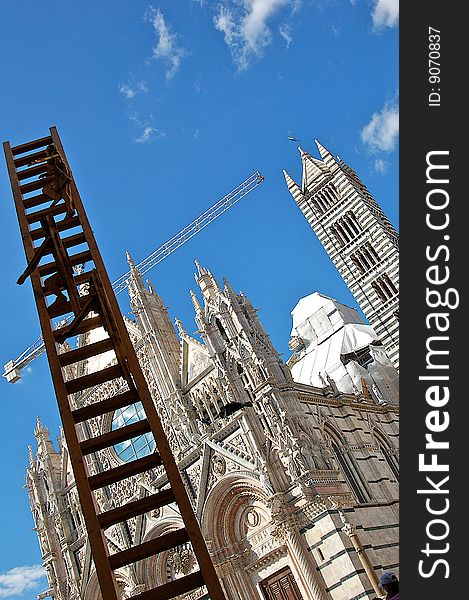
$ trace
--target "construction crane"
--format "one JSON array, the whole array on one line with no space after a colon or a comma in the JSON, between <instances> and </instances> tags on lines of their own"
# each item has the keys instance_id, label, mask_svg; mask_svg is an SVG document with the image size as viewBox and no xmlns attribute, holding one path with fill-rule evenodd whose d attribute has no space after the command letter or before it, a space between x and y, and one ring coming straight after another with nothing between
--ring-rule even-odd
<instances>
[{"instance_id":1,"label":"construction crane","mask_svg":"<svg viewBox=\"0 0 469 600\"><path fill-rule=\"evenodd\" d=\"M250 176L195 219L143 260L136 265L139 272L143 275L171 254L203 229L227 210L233 206L246 195L265 180L259 171L254 171ZM9 383L16 383L21 377L21 371L45 351L45 347L42 335L17 358L8 362L4 366L3 376ZM130 275L130 271L128 271L112 282L112 287L116 295L126 289ZM59 326L66 324L66 320L60 322Z\"/></svg>"}]
</instances>

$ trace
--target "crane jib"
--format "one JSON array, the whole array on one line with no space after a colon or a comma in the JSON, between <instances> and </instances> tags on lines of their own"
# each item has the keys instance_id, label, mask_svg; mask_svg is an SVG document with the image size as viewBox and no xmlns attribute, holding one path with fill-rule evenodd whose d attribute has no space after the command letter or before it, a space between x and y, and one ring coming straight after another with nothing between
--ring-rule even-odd
<instances>
[{"instance_id":1,"label":"crane jib","mask_svg":"<svg viewBox=\"0 0 469 600\"><path fill-rule=\"evenodd\" d=\"M233 206L247 194L265 180L260 171L254 171L250 176L200 215L171 238L165 242L139 263L135 265L138 271L143 275L162 261L212 222L227 210ZM45 352L45 347L41 336L32 344L17 358L8 362L4 366L3 376L9 383L16 383L21 377L21 371L38 357ZM130 275L130 269L111 283L116 296L127 288L127 282ZM60 321L58 327L67 324L67 319Z\"/></svg>"}]
</instances>

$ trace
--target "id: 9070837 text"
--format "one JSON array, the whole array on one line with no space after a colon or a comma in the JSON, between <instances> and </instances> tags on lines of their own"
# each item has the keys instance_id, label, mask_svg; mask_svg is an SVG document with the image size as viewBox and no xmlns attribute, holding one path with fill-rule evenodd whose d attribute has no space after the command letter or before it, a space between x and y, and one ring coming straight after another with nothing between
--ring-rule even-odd
<instances>
[{"instance_id":1,"label":"id: 9070837 text","mask_svg":"<svg viewBox=\"0 0 469 600\"><path fill-rule=\"evenodd\" d=\"M441 64L440 66L441 32L433 27L428 27L428 81L431 86L428 98L428 105L431 107L439 107L441 103L440 84Z\"/></svg>"}]
</instances>

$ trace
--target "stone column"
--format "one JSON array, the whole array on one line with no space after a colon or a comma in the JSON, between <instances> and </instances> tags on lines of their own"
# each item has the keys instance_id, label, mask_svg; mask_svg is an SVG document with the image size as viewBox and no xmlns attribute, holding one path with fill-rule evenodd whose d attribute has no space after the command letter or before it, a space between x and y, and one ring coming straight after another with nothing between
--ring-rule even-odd
<instances>
[{"instance_id":1,"label":"stone column","mask_svg":"<svg viewBox=\"0 0 469 600\"><path fill-rule=\"evenodd\" d=\"M311 595L311 600L326 600L328 597L322 580L313 563L313 558L308 548L305 540L299 530L297 517L292 515L278 525L273 534L285 543L289 554L296 567L297 575L303 586Z\"/></svg>"},{"instance_id":2,"label":"stone column","mask_svg":"<svg viewBox=\"0 0 469 600\"><path fill-rule=\"evenodd\" d=\"M375 571L359 538L356 530L356 526L348 522L347 522L345 514L343 511L339 510L340 517L344 525L341 530L349 537L361 563L372 586L377 595L378 598L384 598L384 592L379 586L379 580Z\"/></svg>"},{"instance_id":3,"label":"stone column","mask_svg":"<svg viewBox=\"0 0 469 600\"><path fill-rule=\"evenodd\" d=\"M223 586L228 598L248 598L254 600L259 597L256 589L249 574L245 570L247 561L245 555L231 558L220 564L215 565L217 573L222 582Z\"/></svg>"}]
</instances>

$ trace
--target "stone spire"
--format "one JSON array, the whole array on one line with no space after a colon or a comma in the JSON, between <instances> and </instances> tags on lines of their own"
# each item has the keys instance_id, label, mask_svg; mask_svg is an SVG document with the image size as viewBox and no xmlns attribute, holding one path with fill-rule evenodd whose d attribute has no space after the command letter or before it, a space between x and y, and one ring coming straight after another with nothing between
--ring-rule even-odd
<instances>
[{"instance_id":1,"label":"stone spire","mask_svg":"<svg viewBox=\"0 0 469 600\"><path fill-rule=\"evenodd\" d=\"M303 194L301 189L299 185L293 180L286 170L283 170L283 174L287 185L287 187L296 202L303 198Z\"/></svg>"},{"instance_id":2,"label":"stone spire","mask_svg":"<svg viewBox=\"0 0 469 600\"><path fill-rule=\"evenodd\" d=\"M128 251L126 256L130 266L130 284L129 288L130 304L142 336L147 338L153 349L149 353L152 357L160 394L164 398L173 392L179 385L180 343L164 302L148 279L146 288L142 277Z\"/></svg>"},{"instance_id":3,"label":"stone spire","mask_svg":"<svg viewBox=\"0 0 469 600\"><path fill-rule=\"evenodd\" d=\"M315 141L322 159L327 165L335 164L336 160L332 153L327 150L316 138Z\"/></svg>"},{"instance_id":4,"label":"stone spire","mask_svg":"<svg viewBox=\"0 0 469 600\"><path fill-rule=\"evenodd\" d=\"M356 173L343 161L335 158L320 142L315 140L322 160L316 159L299 147L303 170L301 195L291 178L286 178L287 186L294 199L336 267L383 344L392 363L397 369L399 364L398 349L399 332L398 305L399 280L398 273L399 250L398 245L398 234Z\"/></svg>"},{"instance_id":5,"label":"stone spire","mask_svg":"<svg viewBox=\"0 0 469 600\"><path fill-rule=\"evenodd\" d=\"M196 282L200 289L205 300L215 300L216 296L220 291L217 281L209 270L201 266L197 260L195 262L197 269L197 274L194 274Z\"/></svg>"}]
</instances>

